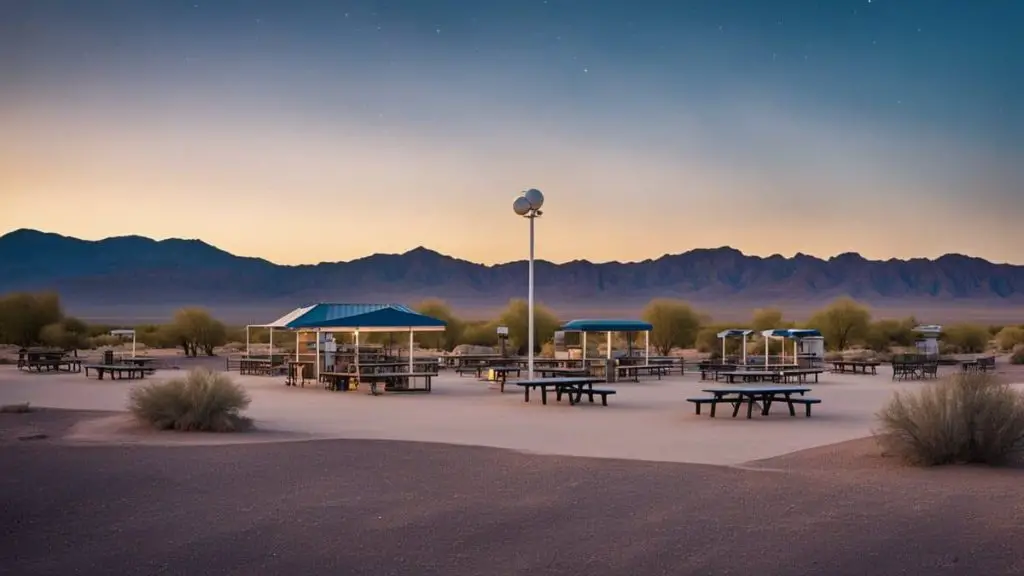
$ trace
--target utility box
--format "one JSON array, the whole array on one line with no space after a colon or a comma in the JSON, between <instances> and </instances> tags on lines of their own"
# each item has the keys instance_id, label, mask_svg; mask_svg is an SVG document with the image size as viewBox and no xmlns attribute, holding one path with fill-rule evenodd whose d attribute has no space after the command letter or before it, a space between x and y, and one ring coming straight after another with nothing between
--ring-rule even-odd
<instances>
[{"instance_id":1,"label":"utility box","mask_svg":"<svg viewBox=\"0 0 1024 576\"><path fill-rule=\"evenodd\" d=\"M613 383L617 381L617 369L618 363L616 359L606 359L605 366L606 378L606 382Z\"/></svg>"}]
</instances>

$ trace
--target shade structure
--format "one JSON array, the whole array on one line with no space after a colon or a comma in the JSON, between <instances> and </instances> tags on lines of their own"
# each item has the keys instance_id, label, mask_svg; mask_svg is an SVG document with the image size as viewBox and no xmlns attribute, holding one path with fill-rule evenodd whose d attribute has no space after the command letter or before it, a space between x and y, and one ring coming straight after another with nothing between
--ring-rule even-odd
<instances>
[{"instance_id":1,"label":"shade structure","mask_svg":"<svg viewBox=\"0 0 1024 576\"><path fill-rule=\"evenodd\" d=\"M653 330L653 325L649 323L637 320L578 319L567 322L560 329L561 331L572 332L647 332Z\"/></svg>"},{"instance_id":2,"label":"shade structure","mask_svg":"<svg viewBox=\"0 0 1024 576\"><path fill-rule=\"evenodd\" d=\"M728 338L741 338L742 342L742 363L747 365L747 345L748 337L755 331L746 329L726 329L717 334L718 338L722 341L722 354L723 362L727 355L726 352L726 342Z\"/></svg>"},{"instance_id":3,"label":"shade structure","mask_svg":"<svg viewBox=\"0 0 1024 576\"><path fill-rule=\"evenodd\" d=\"M356 304L321 303L298 308L271 323L259 326L265 327L298 330L385 332L410 330L419 331L442 331L447 327L444 321L418 313L401 304Z\"/></svg>"},{"instance_id":4,"label":"shade structure","mask_svg":"<svg viewBox=\"0 0 1024 576\"><path fill-rule=\"evenodd\" d=\"M430 332L445 331L447 322L418 313L406 306L399 304L372 304L318 303L297 308L268 324L247 326L247 332L249 327L259 327L290 330L296 332L296 360L299 360L299 332L345 332L353 334L353 340L357 350L359 345L359 333L364 332L388 332L409 331L409 371L413 372L413 345L415 332ZM315 374L318 379L321 371L321 358L320 339L319 334L316 339L316 355ZM356 356L356 368L358 373L358 352Z\"/></svg>"},{"instance_id":5,"label":"shade structure","mask_svg":"<svg viewBox=\"0 0 1024 576\"><path fill-rule=\"evenodd\" d=\"M761 334L766 340L773 339L777 339L782 340L782 353L781 358L784 363L785 357L785 340L789 339L794 341L793 354L794 363L798 358L797 345L797 341L803 338L814 337L821 337L820 331L816 329L791 329L771 329L762 331ZM765 363L768 364L768 347L766 342L765 351Z\"/></svg>"},{"instance_id":6,"label":"shade structure","mask_svg":"<svg viewBox=\"0 0 1024 576\"><path fill-rule=\"evenodd\" d=\"M645 337L644 350L644 358L645 364L649 363L650 357L650 331L654 329L652 324L637 320L613 319L578 319L567 322L559 329L564 332L576 332L581 333L581 349L584 368L586 364L586 334L593 332L602 332L607 334L606 356L609 361L612 357L612 333L619 332L643 332Z\"/></svg>"}]
</instances>

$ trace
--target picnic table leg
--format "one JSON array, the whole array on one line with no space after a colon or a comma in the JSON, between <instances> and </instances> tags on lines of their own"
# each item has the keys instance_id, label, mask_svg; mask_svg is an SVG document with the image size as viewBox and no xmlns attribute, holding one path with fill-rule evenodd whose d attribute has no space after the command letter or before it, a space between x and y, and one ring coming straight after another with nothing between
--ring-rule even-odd
<instances>
[{"instance_id":1,"label":"picnic table leg","mask_svg":"<svg viewBox=\"0 0 1024 576\"><path fill-rule=\"evenodd\" d=\"M791 394L790 393L786 393L785 395L785 399L788 405L789 411L791 416L795 418L795 411L793 403L791 398Z\"/></svg>"},{"instance_id":2,"label":"picnic table leg","mask_svg":"<svg viewBox=\"0 0 1024 576\"><path fill-rule=\"evenodd\" d=\"M755 401L755 396L749 395L749 400L747 404L747 419L752 419L752 414L753 408Z\"/></svg>"},{"instance_id":3,"label":"picnic table leg","mask_svg":"<svg viewBox=\"0 0 1024 576\"><path fill-rule=\"evenodd\" d=\"M737 417L739 411L742 406L743 402L743 397L744 396L740 395L738 400L733 403L733 418Z\"/></svg>"}]
</instances>

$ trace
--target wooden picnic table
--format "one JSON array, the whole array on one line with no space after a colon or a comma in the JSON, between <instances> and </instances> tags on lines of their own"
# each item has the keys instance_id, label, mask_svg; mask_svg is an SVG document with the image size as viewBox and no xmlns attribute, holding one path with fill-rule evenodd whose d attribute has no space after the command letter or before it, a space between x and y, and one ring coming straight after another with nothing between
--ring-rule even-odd
<instances>
[{"instance_id":1,"label":"wooden picnic table","mask_svg":"<svg viewBox=\"0 0 1024 576\"><path fill-rule=\"evenodd\" d=\"M851 373L855 374L859 373L864 374L877 374L877 368L882 364L877 361L854 361L840 360L829 362L832 366L832 372L837 373Z\"/></svg>"},{"instance_id":2,"label":"wooden picnic table","mask_svg":"<svg viewBox=\"0 0 1024 576\"><path fill-rule=\"evenodd\" d=\"M91 370L95 372L98 380L104 380L104 374L109 374L112 380L121 378L130 379L143 379L148 371L147 369L143 367L120 364L109 365L109 364L88 364L83 366L87 378Z\"/></svg>"},{"instance_id":3,"label":"wooden picnic table","mask_svg":"<svg viewBox=\"0 0 1024 576\"><path fill-rule=\"evenodd\" d=\"M812 404L820 403L820 400L803 396L812 389L806 387L796 386L756 386L752 387L707 388L702 391L712 396L700 398L688 398L687 401L695 404L696 414L700 414L702 404L710 404L711 408L709 416L715 417L717 404L724 403L732 405L734 419L745 401L747 404L747 419L752 418L754 403L761 404L761 415L768 416L773 402L786 402L791 416L796 416L794 405L799 404L804 405L806 416L810 417Z\"/></svg>"},{"instance_id":4,"label":"wooden picnic table","mask_svg":"<svg viewBox=\"0 0 1024 576\"><path fill-rule=\"evenodd\" d=\"M604 378L588 377L567 377L563 378L547 378L519 381L515 384L524 388L524 402L530 402L530 390L535 389L540 389L541 393L542 404L547 405L547 393L549 389L556 391L556 401L560 401L563 394L567 396L571 405L579 404L584 394L588 396L589 401L593 404L595 395L601 397L602 405L607 406L607 397L616 393L613 389L594 389L593 384L604 382Z\"/></svg>"}]
</instances>

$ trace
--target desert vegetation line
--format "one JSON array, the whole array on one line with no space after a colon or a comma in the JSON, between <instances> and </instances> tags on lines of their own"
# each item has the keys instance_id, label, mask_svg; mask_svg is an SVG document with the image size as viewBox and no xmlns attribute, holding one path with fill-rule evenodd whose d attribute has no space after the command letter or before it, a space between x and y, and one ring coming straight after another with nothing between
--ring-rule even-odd
<instances>
[{"instance_id":1,"label":"desert vegetation line","mask_svg":"<svg viewBox=\"0 0 1024 576\"><path fill-rule=\"evenodd\" d=\"M722 350L717 334L726 328L747 328L757 331L776 328L806 327L820 330L830 351L843 351L859 348L884 354L895 348L913 346L916 336L913 330L918 321L913 317L898 319L873 319L869 308L849 298L840 298L813 314L805 323L788 321L778 308L758 309L745 325L720 324L681 300L653 299L643 311L642 318L653 325L651 344L659 354L668 354L674 349L697 349L702 352L716 354ZM23 346L45 346L67 349L90 349L119 344L118 338L110 335L110 329L127 327L86 323L65 313L57 293L13 293L0 298L0 344ZM153 348L181 348L186 356L213 355L217 349L227 346L241 349L245 341L244 327L226 326L204 308L188 307L178 310L167 324L142 324L134 326L139 344ZM497 346L496 326L508 326L513 352L525 352L527 329L527 306L525 300L513 299L499 316L486 320L471 320L458 317L445 302L433 299L422 302L415 307L419 312L446 321L449 329L442 333L417 334L418 346L449 351L461 344ZM945 327L942 337L943 353L981 353L994 350L1013 353L1014 362L1024 363L1024 326L987 326L971 323L956 323ZM546 306L537 306L535 315L537 352L549 351L554 333L562 320ZM370 343L403 342L395 335L376 333L369 335ZM252 344L268 343L268 331L254 330L250 336ZM294 344L288 338L278 338L274 344L286 350ZM761 353L766 343L757 339L749 352ZM624 347L630 335L620 335L616 344ZM638 346L641 335L633 335ZM739 342L727 342L732 346L739 346Z\"/></svg>"}]
</instances>

